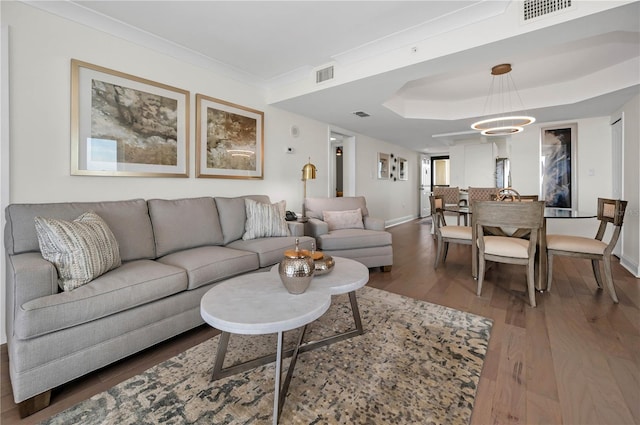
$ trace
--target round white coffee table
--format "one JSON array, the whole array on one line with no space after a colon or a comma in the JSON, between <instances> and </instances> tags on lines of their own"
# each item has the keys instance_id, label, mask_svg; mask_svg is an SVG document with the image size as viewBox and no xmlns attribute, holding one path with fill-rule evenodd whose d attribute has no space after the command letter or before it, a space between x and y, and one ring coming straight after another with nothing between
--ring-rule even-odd
<instances>
[{"instance_id":1,"label":"round white coffee table","mask_svg":"<svg viewBox=\"0 0 640 425\"><path fill-rule=\"evenodd\" d=\"M266 273L255 273L237 277L221 283L207 292L201 300L201 315L208 324L222 331L215 362L212 380L217 379L216 373L222 370L230 333L243 334L262 334L277 333L277 340L273 424L277 424L295 362L295 358L292 358L284 385L280 384L283 353L283 332L302 327L323 315L329 308L331 300L325 291L309 289L303 294L293 295L286 291L278 274Z\"/></svg>"},{"instance_id":2,"label":"round white coffee table","mask_svg":"<svg viewBox=\"0 0 640 425\"><path fill-rule=\"evenodd\" d=\"M336 257L334 269L329 274L314 276L310 286L303 294L290 294L281 282L277 265L267 272L249 274L233 278L216 285L205 294L201 301L201 314L206 323L222 331L218 346L211 380L217 380L276 360L273 424L277 423L294 369L298 354L348 338L362 334L363 328L354 291L368 283L369 272L367 267L353 260ZM317 341L303 343L306 325L323 315L328 309L331 303L331 295L349 293L355 326L352 330ZM276 353L223 369L230 333L251 335L277 333L277 349ZM283 332L302 327L295 349L283 351ZM284 384L280 384L283 357L292 357Z\"/></svg>"}]
</instances>

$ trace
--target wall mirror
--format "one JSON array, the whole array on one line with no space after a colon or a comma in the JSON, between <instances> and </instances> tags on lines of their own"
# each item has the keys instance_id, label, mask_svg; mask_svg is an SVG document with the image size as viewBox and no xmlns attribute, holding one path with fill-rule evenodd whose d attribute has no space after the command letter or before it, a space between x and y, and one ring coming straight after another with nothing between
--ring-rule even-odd
<instances>
[{"instance_id":1,"label":"wall mirror","mask_svg":"<svg viewBox=\"0 0 640 425\"><path fill-rule=\"evenodd\" d=\"M496 173L495 171L496 187L498 188L511 187L510 162L508 158L496 158Z\"/></svg>"}]
</instances>

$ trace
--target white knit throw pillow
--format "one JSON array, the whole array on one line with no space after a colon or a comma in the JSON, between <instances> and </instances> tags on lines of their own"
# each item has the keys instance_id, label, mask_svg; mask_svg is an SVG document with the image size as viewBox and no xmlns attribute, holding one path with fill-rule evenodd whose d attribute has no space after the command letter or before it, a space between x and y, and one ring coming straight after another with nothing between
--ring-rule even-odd
<instances>
[{"instance_id":1,"label":"white knit throw pillow","mask_svg":"<svg viewBox=\"0 0 640 425\"><path fill-rule=\"evenodd\" d=\"M290 236L289 228L285 220L285 214L286 202L283 200L273 204L260 203L245 197L245 207L246 213L245 232L242 237L243 240L247 240L265 237L273 237Z\"/></svg>"},{"instance_id":2,"label":"white knit throw pillow","mask_svg":"<svg viewBox=\"0 0 640 425\"><path fill-rule=\"evenodd\" d=\"M121 265L118 243L105 221L94 212L86 212L71 222L59 219L35 217L35 226L42 256L55 265L59 275L58 284L65 291L69 291L81 286L112 269Z\"/></svg>"}]
</instances>

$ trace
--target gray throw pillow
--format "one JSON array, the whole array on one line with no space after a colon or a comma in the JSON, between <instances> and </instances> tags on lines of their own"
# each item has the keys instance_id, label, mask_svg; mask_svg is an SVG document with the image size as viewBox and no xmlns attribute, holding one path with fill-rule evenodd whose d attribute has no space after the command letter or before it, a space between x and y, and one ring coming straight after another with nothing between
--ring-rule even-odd
<instances>
[{"instance_id":1,"label":"gray throw pillow","mask_svg":"<svg viewBox=\"0 0 640 425\"><path fill-rule=\"evenodd\" d=\"M245 232L242 237L243 240L247 240L265 237L273 237L290 236L289 229L285 219L285 213L286 203L284 200L273 204L260 203L251 199L245 198L246 219L245 226Z\"/></svg>"},{"instance_id":2,"label":"gray throw pillow","mask_svg":"<svg viewBox=\"0 0 640 425\"><path fill-rule=\"evenodd\" d=\"M58 284L65 291L69 291L85 284L108 271L121 265L118 243L105 221L94 212L88 212L81 215L72 222L51 218L35 217L35 224L38 241L43 258L53 263L57 269L59 278Z\"/></svg>"}]
</instances>

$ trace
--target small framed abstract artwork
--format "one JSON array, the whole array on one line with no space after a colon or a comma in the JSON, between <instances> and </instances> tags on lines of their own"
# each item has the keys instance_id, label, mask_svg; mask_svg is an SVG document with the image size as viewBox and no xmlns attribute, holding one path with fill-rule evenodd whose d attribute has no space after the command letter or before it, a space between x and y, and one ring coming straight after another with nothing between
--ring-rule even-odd
<instances>
[{"instance_id":1,"label":"small framed abstract artwork","mask_svg":"<svg viewBox=\"0 0 640 425\"><path fill-rule=\"evenodd\" d=\"M406 159L402 158L398 158L398 179L402 181L407 181L408 179L408 162Z\"/></svg>"},{"instance_id":2,"label":"small framed abstract artwork","mask_svg":"<svg viewBox=\"0 0 640 425\"><path fill-rule=\"evenodd\" d=\"M379 152L377 156L377 173L378 179L389 179L390 173L390 158L389 154Z\"/></svg>"},{"instance_id":3,"label":"small framed abstract artwork","mask_svg":"<svg viewBox=\"0 0 640 425\"><path fill-rule=\"evenodd\" d=\"M545 201L545 206L552 208L575 209L577 205L576 168L575 160L576 156L577 124L568 124L549 128L541 128L541 182L540 199Z\"/></svg>"},{"instance_id":4,"label":"small framed abstract artwork","mask_svg":"<svg viewBox=\"0 0 640 425\"><path fill-rule=\"evenodd\" d=\"M264 171L264 116L263 112L200 94L196 94L196 176L202 178L259 179L263 179Z\"/></svg>"},{"instance_id":5,"label":"small framed abstract artwork","mask_svg":"<svg viewBox=\"0 0 640 425\"><path fill-rule=\"evenodd\" d=\"M181 89L76 60L71 60L71 175L170 177L189 177L189 92Z\"/></svg>"}]
</instances>

